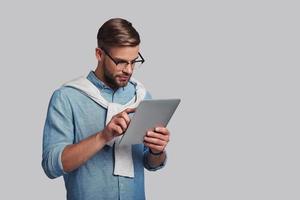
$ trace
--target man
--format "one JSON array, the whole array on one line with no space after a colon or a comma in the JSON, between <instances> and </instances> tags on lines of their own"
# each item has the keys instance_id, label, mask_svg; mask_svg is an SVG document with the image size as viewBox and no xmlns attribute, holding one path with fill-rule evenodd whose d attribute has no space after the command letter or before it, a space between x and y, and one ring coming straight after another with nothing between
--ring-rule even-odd
<instances>
[{"instance_id":1,"label":"man","mask_svg":"<svg viewBox=\"0 0 300 200\"><path fill-rule=\"evenodd\" d=\"M144 168L153 171L159 169L165 165L166 157L165 148L169 140L169 131L164 127L157 127L152 131L148 131L144 139L144 144L133 145L129 147L121 147L117 142L130 123L130 114L142 99L150 99L150 95L144 88L142 84L132 78L134 68L143 63L144 59L139 52L140 36L131 23L123 19L118 18L109 20L100 27L97 36L98 47L95 52L98 63L95 71L91 71L86 77L69 82L54 92L50 101L44 129L43 142L43 155L42 166L48 177L55 178L63 175L67 192L67 199L77 200L124 199L145 199L144 184Z\"/></svg>"}]
</instances>

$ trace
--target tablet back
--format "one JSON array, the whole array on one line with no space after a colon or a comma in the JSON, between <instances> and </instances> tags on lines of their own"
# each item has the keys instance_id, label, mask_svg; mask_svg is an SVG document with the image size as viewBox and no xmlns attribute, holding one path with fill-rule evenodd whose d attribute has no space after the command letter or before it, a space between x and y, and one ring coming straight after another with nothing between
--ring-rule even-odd
<instances>
[{"instance_id":1,"label":"tablet back","mask_svg":"<svg viewBox=\"0 0 300 200\"><path fill-rule=\"evenodd\" d=\"M120 144L128 145L135 144L143 143L144 137L147 130L153 130L157 126L167 126L168 123L179 104L181 99L153 99L151 100L143 100L139 105L134 115L131 120L130 124L128 128L120 141Z\"/></svg>"}]
</instances>

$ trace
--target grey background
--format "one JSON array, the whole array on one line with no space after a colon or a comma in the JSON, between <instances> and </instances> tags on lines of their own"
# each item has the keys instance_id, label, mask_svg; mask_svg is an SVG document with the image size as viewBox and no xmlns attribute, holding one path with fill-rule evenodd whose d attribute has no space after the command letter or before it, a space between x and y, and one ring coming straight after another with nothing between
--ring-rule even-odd
<instances>
[{"instance_id":1,"label":"grey background","mask_svg":"<svg viewBox=\"0 0 300 200\"><path fill-rule=\"evenodd\" d=\"M0 6L1 35L0 39L1 109L0 179L1 187L0 199L64 199L65 191L62 178L51 180L45 176L40 165L42 131L49 100L53 91L66 81L82 75L95 68L96 62L94 55L97 30L102 23L112 17L123 17L131 21L140 33L142 40L141 50L146 60L144 66L136 73L136 77L143 82L155 98L181 97L182 102L169 125L172 135L171 141L168 147L168 165L162 171L155 173L146 172L146 190L148 199L198 199L213 200L228 199L232 200L251 199L299 199L300 176L299 171L299 120L300 116L299 101L299 3L295 1L260 0L246 1L144 1L50 1L1 1Z\"/></svg>"}]
</instances>

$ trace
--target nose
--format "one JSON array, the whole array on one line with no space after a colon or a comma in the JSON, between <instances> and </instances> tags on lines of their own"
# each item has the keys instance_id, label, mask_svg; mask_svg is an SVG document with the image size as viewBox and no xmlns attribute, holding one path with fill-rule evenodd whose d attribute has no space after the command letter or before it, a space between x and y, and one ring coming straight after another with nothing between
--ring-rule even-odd
<instances>
[{"instance_id":1,"label":"nose","mask_svg":"<svg viewBox=\"0 0 300 200\"><path fill-rule=\"evenodd\" d=\"M132 74L133 70L133 64L131 63L127 63L127 64L123 69L122 71L125 73L130 74Z\"/></svg>"}]
</instances>

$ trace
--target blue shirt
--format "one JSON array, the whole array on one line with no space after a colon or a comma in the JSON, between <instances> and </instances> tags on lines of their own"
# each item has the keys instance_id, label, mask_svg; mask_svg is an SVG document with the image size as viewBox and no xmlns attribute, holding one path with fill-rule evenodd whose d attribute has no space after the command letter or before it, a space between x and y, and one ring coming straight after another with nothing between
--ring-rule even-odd
<instances>
[{"instance_id":1,"label":"blue shirt","mask_svg":"<svg viewBox=\"0 0 300 200\"><path fill-rule=\"evenodd\" d=\"M106 109L96 103L78 90L70 87L63 86L55 91L52 96L49 105L44 129L43 140L43 150L42 167L49 178L55 178L63 175L67 192L67 199L74 200L115 200L119 199L124 200L128 200L132 199L141 200L145 199L144 180L144 168L153 171L163 167L165 163L160 166L155 168L151 168L146 159L149 151L143 144L133 145L132 150L134 169L134 178L113 175L114 161L114 152L112 147L106 145L89 160L77 169L69 173L64 172L61 160L61 155L64 148L68 145L76 143L100 131L105 127ZM107 101L121 104L125 104L133 98L135 94L135 87L133 83L129 82L126 86L114 91L97 78L92 70L87 77L100 91L102 95ZM146 98L151 98L148 92Z\"/></svg>"}]
</instances>

